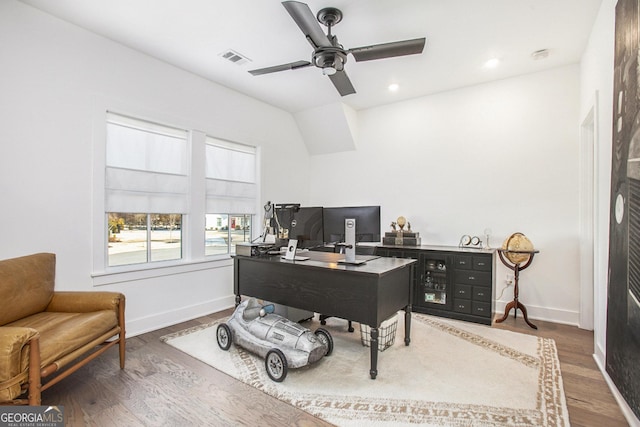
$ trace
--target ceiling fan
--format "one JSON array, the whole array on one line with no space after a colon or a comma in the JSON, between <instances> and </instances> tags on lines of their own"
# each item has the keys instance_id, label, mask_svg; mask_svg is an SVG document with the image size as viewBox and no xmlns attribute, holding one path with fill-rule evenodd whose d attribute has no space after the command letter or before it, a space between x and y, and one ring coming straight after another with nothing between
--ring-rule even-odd
<instances>
[{"instance_id":1,"label":"ceiling fan","mask_svg":"<svg viewBox=\"0 0 640 427\"><path fill-rule=\"evenodd\" d=\"M344 68L348 54L352 54L357 62L422 53L425 43L425 37L421 38L346 49L339 43L337 37L332 34L332 27L341 21L343 16L339 9L331 7L321 9L315 17L307 4L296 1L284 1L282 3L314 49L311 62L307 61L300 61L248 71L254 76L288 70L293 70L313 65L322 69L323 74L328 76L342 97L356 92ZM318 23L325 25L329 29L326 35Z\"/></svg>"}]
</instances>

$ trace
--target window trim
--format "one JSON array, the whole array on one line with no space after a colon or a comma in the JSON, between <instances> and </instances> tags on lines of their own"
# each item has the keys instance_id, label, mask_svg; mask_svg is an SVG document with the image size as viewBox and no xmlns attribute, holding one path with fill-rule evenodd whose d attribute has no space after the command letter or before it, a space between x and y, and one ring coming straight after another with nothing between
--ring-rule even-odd
<instances>
[{"instance_id":1,"label":"window trim","mask_svg":"<svg viewBox=\"0 0 640 427\"><path fill-rule=\"evenodd\" d=\"M156 265L150 266L146 264L144 268L130 269L121 269L116 266L109 269L114 271L96 272L91 274L94 286L101 286L153 278L204 270L208 270L227 267L233 265L233 259L229 256L218 256L217 259L196 260L180 263L158 261Z\"/></svg>"}]
</instances>

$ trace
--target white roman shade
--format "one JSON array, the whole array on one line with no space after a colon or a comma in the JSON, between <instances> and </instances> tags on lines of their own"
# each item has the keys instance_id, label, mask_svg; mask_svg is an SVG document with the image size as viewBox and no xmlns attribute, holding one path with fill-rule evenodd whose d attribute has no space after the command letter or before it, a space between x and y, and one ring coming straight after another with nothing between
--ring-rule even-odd
<instances>
[{"instance_id":1,"label":"white roman shade","mask_svg":"<svg viewBox=\"0 0 640 427\"><path fill-rule=\"evenodd\" d=\"M187 131L140 120L108 112L107 118L106 168L105 177L105 212L154 213L187 213L189 189Z\"/></svg>"},{"instance_id":2,"label":"white roman shade","mask_svg":"<svg viewBox=\"0 0 640 427\"><path fill-rule=\"evenodd\" d=\"M256 174L256 148L221 140L207 136L205 149L206 165L206 212L211 213L255 214L257 197Z\"/></svg>"}]
</instances>

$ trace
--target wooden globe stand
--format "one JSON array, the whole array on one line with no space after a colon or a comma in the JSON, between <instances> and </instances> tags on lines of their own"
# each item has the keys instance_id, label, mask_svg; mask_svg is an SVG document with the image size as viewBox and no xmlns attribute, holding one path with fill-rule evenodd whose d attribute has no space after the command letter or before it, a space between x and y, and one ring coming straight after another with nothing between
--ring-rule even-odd
<instances>
[{"instance_id":1,"label":"wooden globe stand","mask_svg":"<svg viewBox=\"0 0 640 427\"><path fill-rule=\"evenodd\" d=\"M511 309L514 309L514 318L517 318L517 309L521 310L525 321L530 327L537 330L537 326L529 322L526 308L519 300L519 272L529 267L533 260L534 254L540 252L536 250L529 251L497 249L498 254L500 259L505 266L513 271L514 271L514 297L513 301L509 302L505 308L504 316L500 319L496 320L496 323L500 323L507 319L508 316ZM525 264L521 266L520 263L514 263L508 260L504 255L505 253L522 254L528 254L529 258Z\"/></svg>"}]
</instances>

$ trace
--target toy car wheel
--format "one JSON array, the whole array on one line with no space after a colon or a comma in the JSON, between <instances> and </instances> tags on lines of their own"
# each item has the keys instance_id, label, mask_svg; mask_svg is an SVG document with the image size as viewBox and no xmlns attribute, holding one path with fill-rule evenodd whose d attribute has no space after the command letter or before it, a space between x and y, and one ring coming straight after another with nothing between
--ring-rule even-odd
<instances>
[{"instance_id":1,"label":"toy car wheel","mask_svg":"<svg viewBox=\"0 0 640 427\"><path fill-rule=\"evenodd\" d=\"M228 325L224 323L218 325L216 335L217 342L219 346L222 350L229 350L232 342L232 338L231 331Z\"/></svg>"},{"instance_id":2,"label":"toy car wheel","mask_svg":"<svg viewBox=\"0 0 640 427\"><path fill-rule=\"evenodd\" d=\"M333 340L331 335L326 329L322 328L318 328L314 333L318 338L320 340L326 345L327 345L327 350L324 356L328 356L332 353L333 349Z\"/></svg>"},{"instance_id":3,"label":"toy car wheel","mask_svg":"<svg viewBox=\"0 0 640 427\"><path fill-rule=\"evenodd\" d=\"M268 375L273 381L278 382L282 382L285 378L287 374L288 370L288 365L285 357L282 351L278 349L271 349L267 354L265 360L265 367Z\"/></svg>"}]
</instances>

